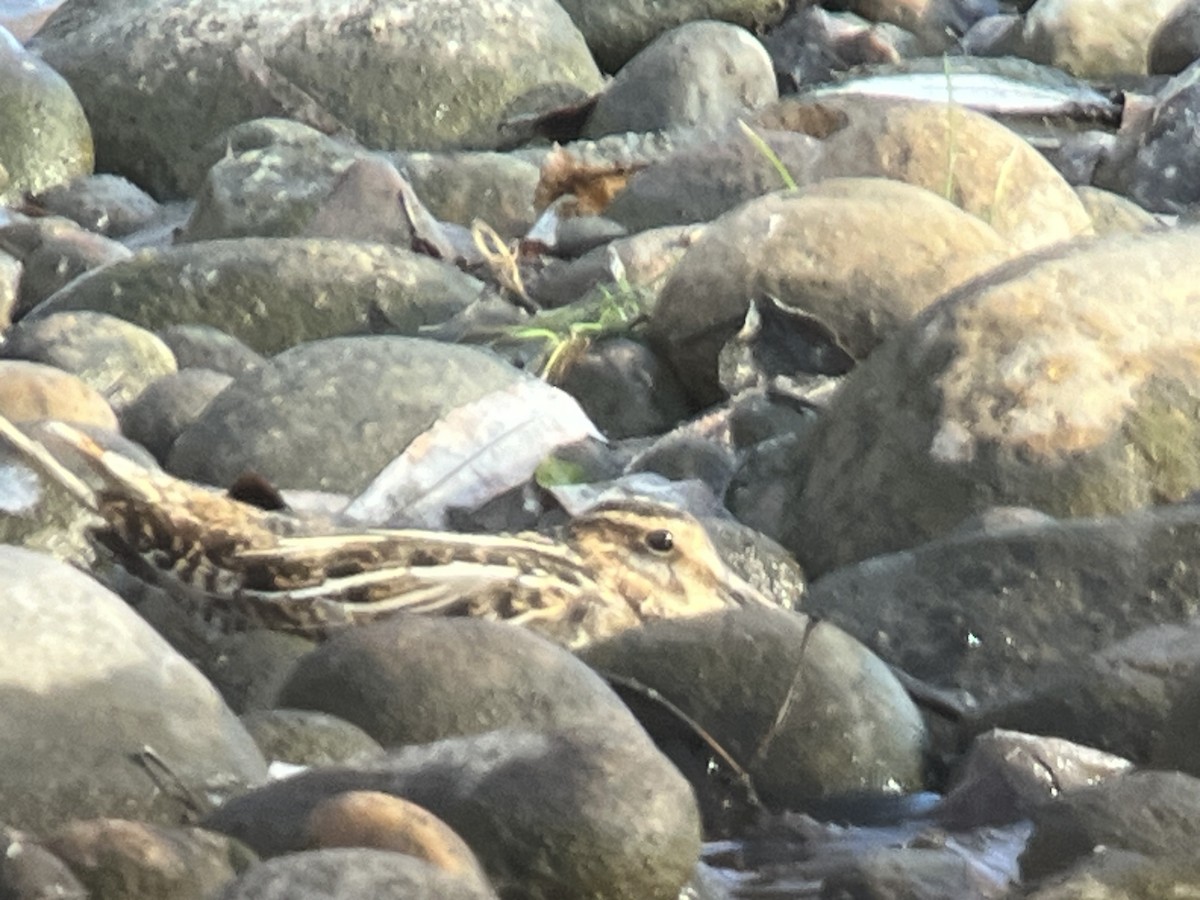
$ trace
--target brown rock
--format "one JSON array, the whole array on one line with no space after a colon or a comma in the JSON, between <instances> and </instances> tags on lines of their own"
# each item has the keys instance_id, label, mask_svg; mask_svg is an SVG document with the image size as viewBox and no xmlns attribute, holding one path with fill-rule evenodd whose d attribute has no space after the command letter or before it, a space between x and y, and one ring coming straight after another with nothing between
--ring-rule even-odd
<instances>
[{"instance_id":1,"label":"brown rock","mask_svg":"<svg viewBox=\"0 0 1200 900\"><path fill-rule=\"evenodd\" d=\"M117 416L99 393L88 386L78 377L48 365L20 360L0 360L0 414L17 423L49 419L56 419L94 426L113 431L118 429Z\"/></svg>"}]
</instances>

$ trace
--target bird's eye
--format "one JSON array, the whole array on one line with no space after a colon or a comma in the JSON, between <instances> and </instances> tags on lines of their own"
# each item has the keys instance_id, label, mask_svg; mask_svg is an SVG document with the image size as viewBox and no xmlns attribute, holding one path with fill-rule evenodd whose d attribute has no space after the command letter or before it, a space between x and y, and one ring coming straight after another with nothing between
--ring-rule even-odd
<instances>
[{"instance_id":1,"label":"bird's eye","mask_svg":"<svg viewBox=\"0 0 1200 900\"><path fill-rule=\"evenodd\" d=\"M657 529L646 534L645 539L646 546L651 550L658 553L666 553L672 550L674 546L674 539L672 534L669 530L663 529Z\"/></svg>"}]
</instances>

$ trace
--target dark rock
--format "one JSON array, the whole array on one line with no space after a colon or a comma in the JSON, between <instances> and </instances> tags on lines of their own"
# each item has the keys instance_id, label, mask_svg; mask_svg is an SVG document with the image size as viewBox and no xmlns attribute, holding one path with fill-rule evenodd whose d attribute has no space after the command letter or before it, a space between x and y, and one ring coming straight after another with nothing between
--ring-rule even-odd
<instances>
[{"instance_id":1,"label":"dark rock","mask_svg":"<svg viewBox=\"0 0 1200 900\"><path fill-rule=\"evenodd\" d=\"M616 337L593 343L580 358L571 364L557 385L576 398L587 415L609 439L621 439L662 433L675 425L690 413L691 407L680 380L651 350L636 341Z\"/></svg>"},{"instance_id":2,"label":"dark rock","mask_svg":"<svg viewBox=\"0 0 1200 900\"><path fill-rule=\"evenodd\" d=\"M385 754L380 744L359 727L345 720L329 714L307 710L289 709L268 709L248 712L239 718L267 759L302 766L331 765L380 758Z\"/></svg>"},{"instance_id":3,"label":"dark rock","mask_svg":"<svg viewBox=\"0 0 1200 900\"><path fill-rule=\"evenodd\" d=\"M853 862L836 869L822 881L819 897L823 900L901 900L905 898L921 898L925 900L998 900L1009 895L1009 886L1003 878L990 877L984 868L966 857L959 851L941 848L905 848L882 849L866 853Z\"/></svg>"},{"instance_id":4,"label":"dark rock","mask_svg":"<svg viewBox=\"0 0 1200 900\"><path fill-rule=\"evenodd\" d=\"M1028 818L1036 809L1053 800L1063 791L1091 785L1129 770L1133 766L1128 760L1060 739L997 729L977 736L954 778L954 782L936 812L937 821L950 829L961 830L1012 823Z\"/></svg>"},{"instance_id":5,"label":"dark rock","mask_svg":"<svg viewBox=\"0 0 1200 900\"><path fill-rule=\"evenodd\" d=\"M1194 850L1200 830L1200 780L1177 772L1136 771L1105 780L1097 785L1065 791L1058 800L1037 810L1033 816L1034 829L1020 861L1023 878L1033 880L1060 871L1103 846L1111 850L1129 850L1155 857L1175 855L1194 858Z\"/></svg>"},{"instance_id":6,"label":"dark rock","mask_svg":"<svg viewBox=\"0 0 1200 900\"><path fill-rule=\"evenodd\" d=\"M654 690L700 726L748 775L761 800L772 809L796 809L843 795L916 789L922 785L925 731L914 705L884 665L840 629L785 610L754 608L681 620L658 621L587 648L582 655L596 669Z\"/></svg>"},{"instance_id":7,"label":"dark rock","mask_svg":"<svg viewBox=\"0 0 1200 900\"><path fill-rule=\"evenodd\" d=\"M92 900L88 892L63 861L27 835L13 829L3 828L0 832L0 896L8 900L47 900L52 897L61 900Z\"/></svg>"},{"instance_id":8,"label":"dark rock","mask_svg":"<svg viewBox=\"0 0 1200 900\"><path fill-rule=\"evenodd\" d=\"M213 900L359 900L366 897L402 897L408 900L488 900L496 895L484 887L444 872L426 862L388 851L359 848L323 850L287 855L258 864L228 886Z\"/></svg>"},{"instance_id":9,"label":"dark rock","mask_svg":"<svg viewBox=\"0 0 1200 900\"><path fill-rule=\"evenodd\" d=\"M665 32L624 65L598 101L584 129L583 137L596 138L612 133L721 127L738 115L779 98L770 60L761 44L746 30L724 22L696 21Z\"/></svg>"},{"instance_id":10,"label":"dark rock","mask_svg":"<svg viewBox=\"0 0 1200 900\"><path fill-rule=\"evenodd\" d=\"M177 475L213 484L229 484L246 469L254 471L281 487L354 492L362 490L387 463L446 412L524 376L483 350L409 338L382 336L332 339L299 346L276 357L227 388L176 441L168 466Z\"/></svg>"},{"instance_id":11,"label":"dark rock","mask_svg":"<svg viewBox=\"0 0 1200 900\"><path fill-rule=\"evenodd\" d=\"M505 239L521 238L537 218L532 201L539 178L539 169L532 163L507 154L479 152L454 153L408 153L399 156L395 163L430 212L440 220L469 227L477 218L485 221Z\"/></svg>"},{"instance_id":12,"label":"dark rock","mask_svg":"<svg viewBox=\"0 0 1200 900\"><path fill-rule=\"evenodd\" d=\"M262 353L275 353L304 341L370 330L375 319L382 316L391 332L414 333L420 326L444 321L468 305L478 294L481 284L450 266L409 251L378 245L322 239L244 239L175 246L160 250L146 250L66 286L37 308L32 317L81 308L110 313L152 330L180 324L203 324L220 328Z\"/></svg>"},{"instance_id":13,"label":"dark rock","mask_svg":"<svg viewBox=\"0 0 1200 900\"><path fill-rule=\"evenodd\" d=\"M130 234L146 226L162 212L159 204L141 189L125 179L111 174L84 175L65 185L54 187L38 195L34 201L52 214L68 218L89 231L116 238Z\"/></svg>"},{"instance_id":14,"label":"dark rock","mask_svg":"<svg viewBox=\"0 0 1200 900\"><path fill-rule=\"evenodd\" d=\"M490 732L407 749L376 765L311 771L246 794L218 809L207 825L241 839L263 855L283 854L303 845L306 826L317 803L349 790L382 791L400 796L428 809L458 832L476 853L492 881L531 897L591 896L635 900L672 900L691 875L699 854L699 821L691 789L674 768L644 739L632 741L630 733L587 730L566 733Z\"/></svg>"},{"instance_id":15,"label":"dark rock","mask_svg":"<svg viewBox=\"0 0 1200 900\"><path fill-rule=\"evenodd\" d=\"M419 744L505 728L550 731L587 726L613 733L637 734L640 730L621 702L595 673L568 652L520 627L475 619L404 616L345 632L301 660L280 691L279 705L324 711L356 724L386 747Z\"/></svg>"},{"instance_id":16,"label":"dark rock","mask_svg":"<svg viewBox=\"0 0 1200 900\"><path fill-rule=\"evenodd\" d=\"M137 398L119 413L122 432L148 449L159 463L165 463L178 436L192 424L215 397L234 381L230 376L207 369L192 368L160 377L148 385Z\"/></svg>"},{"instance_id":17,"label":"dark rock","mask_svg":"<svg viewBox=\"0 0 1200 900\"><path fill-rule=\"evenodd\" d=\"M999 703L1023 697L1037 671L1047 668L1041 704L1054 700L1054 687L1075 680L1077 701L1091 680L1093 698L1108 684L1115 696L1125 692L1128 710L1149 711L1137 685L1157 681L1148 670L1128 669L1131 679L1122 686L1111 674L1127 668L1117 657L1102 666L1109 674L1099 681L1089 661L1093 654L1149 625L1189 620L1196 612L1197 579L1191 545L1200 523L1196 509L1184 505L1112 519L1070 520L993 533L966 531L908 551L872 559L831 573L811 584L804 609L831 620L856 635L891 662L933 684L964 690L982 704ZM1063 718L1064 704L1057 704L1043 716L1044 725L1061 727L1069 723L1137 736L1142 758L1148 749L1143 719L1108 720L1086 705ZM1057 735L1091 743L1086 736L1054 730Z\"/></svg>"},{"instance_id":18,"label":"dark rock","mask_svg":"<svg viewBox=\"0 0 1200 900\"><path fill-rule=\"evenodd\" d=\"M494 148L500 123L515 115L543 110L599 89L601 79L581 36L558 4L544 0L501 10L459 0L439 0L437 5L344 0L316 8L305 2L280 2L266 9L256 4L235 4L215 10L198 0L164 7L153 1L113 6L69 6L53 16L34 41L39 53L74 86L101 146L100 168L123 174L161 198L193 194L205 169L207 142L234 124L266 116L297 119L328 133L347 133L371 148L404 149Z\"/></svg>"},{"instance_id":19,"label":"dark rock","mask_svg":"<svg viewBox=\"0 0 1200 900\"><path fill-rule=\"evenodd\" d=\"M1176 4L1170 13L1159 25L1151 38L1148 61L1149 74L1176 75L1200 59L1200 3L1195 0L1183 0Z\"/></svg>"},{"instance_id":20,"label":"dark rock","mask_svg":"<svg viewBox=\"0 0 1200 900\"><path fill-rule=\"evenodd\" d=\"M264 361L264 357L252 350L236 338L213 326L181 324L169 326L160 330L157 335L169 346L176 358L179 369L198 368L216 371L235 378L260 366Z\"/></svg>"}]
</instances>

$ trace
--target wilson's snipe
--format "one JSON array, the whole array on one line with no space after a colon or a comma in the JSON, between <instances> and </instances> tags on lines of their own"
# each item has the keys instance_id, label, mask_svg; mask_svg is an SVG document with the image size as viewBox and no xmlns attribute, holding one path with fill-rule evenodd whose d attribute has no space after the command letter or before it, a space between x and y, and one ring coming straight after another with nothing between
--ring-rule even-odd
<instances>
[{"instance_id":1,"label":"wilson's snipe","mask_svg":"<svg viewBox=\"0 0 1200 900\"><path fill-rule=\"evenodd\" d=\"M568 523L557 541L535 534L492 536L409 530L303 533L299 520L236 501L227 496L139 466L65 425L51 425L53 436L73 446L101 482L99 491L84 486L44 451L0 417L0 434L32 456L102 517L101 539L133 573L197 605L197 612L235 628L263 627L321 638L342 627L402 612L485 617L523 624L568 647L578 647L653 619L689 616L741 605L772 603L726 567L699 522L685 513L642 501L603 506Z\"/></svg>"}]
</instances>

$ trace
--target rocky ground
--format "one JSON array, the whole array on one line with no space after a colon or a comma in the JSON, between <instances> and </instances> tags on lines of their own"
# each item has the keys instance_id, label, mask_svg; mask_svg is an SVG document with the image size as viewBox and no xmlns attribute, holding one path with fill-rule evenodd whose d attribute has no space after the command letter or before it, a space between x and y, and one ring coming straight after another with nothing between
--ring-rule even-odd
<instances>
[{"instance_id":1,"label":"rocky ground","mask_svg":"<svg viewBox=\"0 0 1200 900\"><path fill-rule=\"evenodd\" d=\"M395 618L320 643L263 629L226 634L182 612L178 597L112 565L78 499L10 437L0 447L0 897L494 897L1155 898L1199 892L1200 710L1200 232L1192 222L1200 195L1200 3L1195 0L879 0L858 2L555 0L230 0L32 3L0 1L0 153L0 415L59 457L49 419L66 421L142 465L224 489L249 470L277 487L297 517L332 528L411 527L504 532L550 525L612 496L648 495L701 517L732 568L779 605L654 623L571 652L516 626L467 619Z\"/></svg>"}]
</instances>

